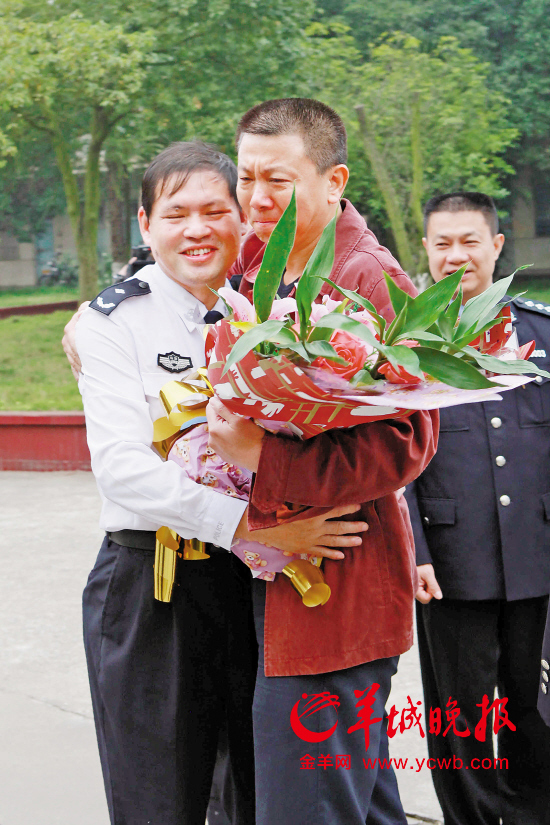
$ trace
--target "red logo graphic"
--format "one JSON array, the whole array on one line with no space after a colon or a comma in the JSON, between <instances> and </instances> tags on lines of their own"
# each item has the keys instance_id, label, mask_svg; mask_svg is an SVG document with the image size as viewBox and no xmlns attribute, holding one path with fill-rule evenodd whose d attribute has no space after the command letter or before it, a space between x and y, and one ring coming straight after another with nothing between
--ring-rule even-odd
<instances>
[{"instance_id":1,"label":"red logo graphic","mask_svg":"<svg viewBox=\"0 0 550 825\"><path fill-rule=\"evenodd\" d=\"M332 695L328 691L318 694L302 694L302 699L310 699L304 706L302 711L299 714L298 709L300 700L293 706L290 716L290 722L292 729L296 735L304 741L311 743L316 743L321 742L329 738L334 732L338 724L338 719L335 723L329 730L318 732L313 732L307 729L301 722L301 718L305 716L310 716L315 713L328 707L332 707L337 708L340 704L338 695Z\"/></svg>"}]
</instances>

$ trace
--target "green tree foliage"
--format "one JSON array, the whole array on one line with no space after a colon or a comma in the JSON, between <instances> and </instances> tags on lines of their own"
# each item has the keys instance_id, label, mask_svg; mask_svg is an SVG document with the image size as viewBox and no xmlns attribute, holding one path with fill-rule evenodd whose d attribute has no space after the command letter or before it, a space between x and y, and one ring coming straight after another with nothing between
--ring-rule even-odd
<instances>
[{"instance_id":1,"label":"green tree foliage","mask_svg":"<svg viewBox=\"0 0 550 825\"><path fill-rule=\"evenodd\" d=\"M517 136L507 122L507 107L505 98L489 89L487 79L490 69L454 39L444 37L431 53L423 52L418 39L400 34L371 49L370 61L364 62L347 35L340 30L335 36L322 38L317 72L323 72L320 94L344 116L350 133L350 164L353 171L348 194L370 211L386 216L386 224L391 228L400 262L411 275L423 270L424 262L420 254L422 231L422 201L434 192L460 188L480 189L498 197L504 194L501 179L510 169L503 159L502 154ZM365 192L364 183L356 174L360 155L367 159L370 191Z\"/></svg>"},{"instance_id":2,"label":"green tree foliage","mask_svg":"<svg viewBox=\"0 0 550 825\"><path fill-rule=\"evenodd\" d=\"M19 142L19 150L5 159L5 164L0 170L0 230L13 234L21 241L32 242L36 235L44 231L47 221L65 210L65 201L62 183L51 144L41 132L32 131Z\"/></svg>"},{"instance_id":3,"label":"green tree foliage","mask_svg":"<svg viewBox=\"0 0 550 825\"><path fill-rule=\"evenodd\" d=\"M151 33L125 34L121 27L102 23L89 23L78 13L44 23L13 16L6 10L0 19L0 107L13 116L8 135L14 142L32 129L42 133L52 145L63 184L68 212L77 248L80 272L81 295L83 299L92 297L97 288L97 234L100 200L100 155L105 141L118 121L128 114L145 78L145 61L154 41ZM82 187L74 166L82 167Z\"/></svg>"},{"instance_id":4,"label":"green tree foliage","mask_svg":"<svg viewBox=\"0 0 550 825\"><path fill-rule=\"evenodd\" d=\"M313 15L313 0L275 0L259 5L256 0L154 0L144 3L111 0L98 4L75 0L47 3L38 0L6 0L0 7L0 108L13 116L9 132L0 132L0 150L11 148L1 143L9 135L13 149L32 128L48 136L55 150L79 253L84 296L95 291L97 217L101 186L110 197L125 190L132 168L141 171L153 155L173 141L198 137L218 143L225 151L232 152L233 135L238 116L250 106L266 98L300 93L305 90L303 65L310 46L302 31ZM109 169L109 187L99 176L102 149Z\"/></svg>"},{"instance_id":5,"label":"green tree foliage","mask_svg":"<svg viewBox=\"0 0 550 825\"><path fill-rule=\"evenodd\" d=\"M421 0L399 0L383 5L373 0L319 0L323 20L341 20L351 27L357 46L364 58L369 58L373 45L389 34L399 31L415 36L426 51L434 50L442 37L454 36L462 46L470 48L479 59L492 65L488 80L490 87L505 95L511 102L509 114L510 124L521 131L521 148L513 160L524 162L526 149L530 158L542 166L550 166L548 134L550 130L550 53L548 46L550 35L550 8L548 0L509 0L505 3L494 0Z\"/></svg>"}]
</instances>

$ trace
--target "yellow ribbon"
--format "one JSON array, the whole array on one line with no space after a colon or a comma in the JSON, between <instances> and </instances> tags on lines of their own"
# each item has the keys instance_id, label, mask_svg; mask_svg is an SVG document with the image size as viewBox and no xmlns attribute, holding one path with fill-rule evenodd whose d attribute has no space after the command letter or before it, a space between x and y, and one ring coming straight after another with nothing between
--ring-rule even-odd
<instances>
[{"instance_id":1,"label":"yellow ribbon","mask_svg":"<svg viewBox=\"0 0 550 825\"><path fill-rule=\"evenodd\" d=\"M184 381L170 381L161 388L159 398L167 414L154 422L153 445L165 459L175 440L174 436L178 436L185 430L205 421L204 411L210 397L214 396L214 390L207 377L207 368L200 368Z\"/></svg>"},{"instance_id":2,"label":"yellow ribbon","mask_svg":"<svg viewBox=\"0 0 550 825\"><path fill-rule=\"evenodd\" d=\"M204 411L210 397L214 395L213 387L208 380L206 368L200 368L184 381L170 381L161 388L160 399L166 412L166 417L159 418L154 423L153 445L165 460L176 439L186 430L205 421ZM187 560L208 559L209 555L205 553L205 543L197 539L186 539L181 547L181 536L167 527L160 527L156 534L156 541L154 571L154 595L156 600L170 603L175 579L177 556L182 557Z\"/></svg>"}]
</instances>

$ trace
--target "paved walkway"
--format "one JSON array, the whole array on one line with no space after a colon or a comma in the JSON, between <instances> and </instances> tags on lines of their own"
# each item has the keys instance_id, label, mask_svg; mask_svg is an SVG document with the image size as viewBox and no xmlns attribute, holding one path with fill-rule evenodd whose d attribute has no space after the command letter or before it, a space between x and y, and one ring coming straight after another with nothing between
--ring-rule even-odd
<instances>
[{"instance_id":1,"label":"paved walkway","mask_svg":"<svg viewBox=\"0 0 550 825\"><path fill-rule=\"evenodd\" d=\"M97 524L100 500L91 473L48 473L0 472L0 629L0 825L109 825L97 752L81 637L80 596L102 539ZM410 760L406 768L397 771L403 801L411 823L437 822L441 816L426 767L417 772L414 760L426 758L425 742L414 728L392 739L392 757ZM416 651L403 656L390 701L400 711L407 703L407 694L416 702L422 699Z\"/></svg>"}]
</instances>

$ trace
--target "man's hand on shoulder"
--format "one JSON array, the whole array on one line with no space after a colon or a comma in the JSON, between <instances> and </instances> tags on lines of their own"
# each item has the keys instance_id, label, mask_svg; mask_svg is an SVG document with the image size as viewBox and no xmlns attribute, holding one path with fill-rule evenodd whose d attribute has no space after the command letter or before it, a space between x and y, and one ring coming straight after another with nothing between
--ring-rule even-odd
<instances>
[{"instance_id":1,"label":"man's hand on shoulder","mask_svg":"<svg viewBox=\"0 0 550 825\"><path fill-rule=\"evenodd\" d=\"M206 411L209 431L209 446L222 458L229 463L257 472L265 431L251 420L232 414L219 399L215 397L209 401Z\"/></svg>"},{"instance_id":2,"label":"man's hand on shoulder","mask_svg":"<svg viewBox=\"0 0 550 825\"><path fill-rule=\"evenodd\" d=\"M417 567L419 582L418 588L416 594L416 599L423 604L427 604L434 598L441 600L443 596L435 575L433 564L424 564Z\"/></svg>"},{"instance_id":3,"label":"man's hand on shoulder","mask_svg":"<svg viewBox=\"0 0 550 825\"><path fill-rule=\"evenodd\" d=\"M89 305L89 301L81 304L77 311L68 322L64 329L64 335L61 342L63 348L71 367L71 370L76 380L78 380L82 365L76 347L75 332L77 323L82 314Z\"/></svg>"},{"instance_id":4,"label":"man's hand on shoulder","mask_svg":"<svg viewBox=\"0 0 550 825\"><path fill-rule=\"evenodd\" d=\"M335 507L324 514L291 522L286 522L274 527L249 531L247 524L248 507L244 512L234 537L258 542L286 552L298 554L308 553L337 560L345 557L341 551L329 549L333 547L351 547L361 545L363 539L355 534L368 530L368 525L362 521L338 521L342 516L357 512L361 507L357 504Z\"/></svg>"}]
</instances>

